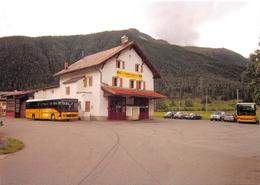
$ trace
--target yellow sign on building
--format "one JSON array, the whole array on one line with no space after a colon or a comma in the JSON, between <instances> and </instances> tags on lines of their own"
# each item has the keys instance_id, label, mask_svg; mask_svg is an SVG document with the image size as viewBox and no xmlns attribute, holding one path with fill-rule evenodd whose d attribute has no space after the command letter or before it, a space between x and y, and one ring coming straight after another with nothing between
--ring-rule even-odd
<instances>
[{"instance_id":1,"label":"yellow sign on building","mask_svg":"<svg viewBox=\"0 0 260 185\"><path fill-rule=\"evenodd\" d=\"M116 76L122 77L129 78L137 80L142 80L143 79L142 74L141 74L130 72L125 71L121 70L117 70L116 74L118 75Z\"/></svg>"}]
</instances>

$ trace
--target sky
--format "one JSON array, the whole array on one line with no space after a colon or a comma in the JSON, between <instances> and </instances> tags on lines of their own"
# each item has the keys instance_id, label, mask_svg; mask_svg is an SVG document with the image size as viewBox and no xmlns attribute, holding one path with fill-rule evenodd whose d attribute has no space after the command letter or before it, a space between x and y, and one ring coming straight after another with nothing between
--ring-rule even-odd
<instances>
[{"instance_id":1,"label":"sky","mask_svg":"<svg viewBox=\"0 0 260 185\"><path fill-rule=\"evenodd\" d=\"M155 38L167 40L169 43L183 46L190 45L205 47L225 47L241 54L246 57L255 50L259 48L260 26L260 0L228 1L216 1L198 1L194 0L188 1L182 0L178 1L170 0L166 1L156 0L95 0L95 1L81 0L0 0L0 37L17 35L34 36L57 35L65 35L86 34L104 31L117 30L135 28Z\"/></svg>"}]
</instances>

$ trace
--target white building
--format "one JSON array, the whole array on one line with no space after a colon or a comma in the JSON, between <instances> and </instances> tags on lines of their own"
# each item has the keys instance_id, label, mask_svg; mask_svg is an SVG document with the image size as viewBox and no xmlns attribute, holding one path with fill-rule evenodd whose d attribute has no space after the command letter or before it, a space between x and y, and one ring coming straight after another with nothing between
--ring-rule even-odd
<instances>
[{"instance_id":1,"label":"white building","mask_svg":"<svg viewBox=\"0 0 260 185\"><path fill-rule=\"evenodd\" d=\"M157 99L164 98L164 96L154 92L154 78L159 78L160 76L152 65L134 42L128 42L128 37L124 36L121 39L121 45L116 47L87 56L69 66L65 66L63 70L53 75L60 78L59 87L55 87L41 90L35 93L35 99L56 98L77 98L79 101L79 111L81 119L114 119L118 120L123 119L146 119L153 115L153 99Z\"/></svg>"}]
</instances>

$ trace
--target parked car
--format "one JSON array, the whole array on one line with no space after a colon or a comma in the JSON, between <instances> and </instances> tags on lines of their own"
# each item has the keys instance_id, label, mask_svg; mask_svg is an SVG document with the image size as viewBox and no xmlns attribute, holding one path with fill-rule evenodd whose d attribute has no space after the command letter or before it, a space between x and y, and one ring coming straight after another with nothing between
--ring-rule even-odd
<instances>
[{"instance_id":1,"label":"parked car","mask_svg":"<svg viewBox=\"0 0 260 185\"><path fill-rule=\"evenodd\" d=\"M223 112L214 112L210 117L210 121L222 121L224 117L225 113Z\"/></svg>"},{"instance_id":2,"label":"parked car","mask_svg":"<svg viewBox=\"0 0 260 185\"><path fill-rule=\"evenodd\" d=\"M183 112L176 112L178 113L174 114L174 119L184 119L187 114Z\"/></svg>"},{"instance_id":3,"label":"parked car","mask_svg":"<svg viewBox=\"0 0 260 185\"><path fill-rule=\"evenodd\" d=\"M223 121L228 122L235 122L235 115L233 114L225 114L223 120Z\"/></svg>"},{"instance_id":4,"label":"parked car","mask_svg":"<svg viewBox=\"0 0 260 185\"><path fill-rule=\"evenodd\" d=\"M167 119L173 119L174 117L174 112L168 111L170 112L165 113L164 118Z\"/></svg>"},{"instance_id":5,"label":"parked car","mask_svg":"<svg viewBox=\"0 0 260 185\"><path fill-rule=\"evenodd\" d=\"M198 120L202 119L202 116L198 114L192 113L190 113L188 119L194 120Z\"/></svg>"}]
</instances>

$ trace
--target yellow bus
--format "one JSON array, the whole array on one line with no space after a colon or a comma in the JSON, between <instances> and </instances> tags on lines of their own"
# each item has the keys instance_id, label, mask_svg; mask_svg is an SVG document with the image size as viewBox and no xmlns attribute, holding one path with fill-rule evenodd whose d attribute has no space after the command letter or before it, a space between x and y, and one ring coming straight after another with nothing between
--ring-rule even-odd
<instances>
[{"instance_id":1,"label":"yellow bus","mask_svg":"<svg viewBox=\"0 0 260 185\"><path fill-rule=\"evenodd\" d=\"M26 118L34 120L36 119L47 120L75 120L79 119L78 104L78 99L64 98L62 99L35 99L27 100L26 103Z\"/></svg>"},{"instance_id":2,"label":"yellow bus","mask_svg":"<svg viewBox=\"0 0 260 185\"><path fill-rule=\"evenodd\" d=\"M237 113L236 117L236 121L239 122L237 123L242 122L257 123L256 110L256 104L254 103L237 103L236 108Z\"/></svg>"}]
</instances>

